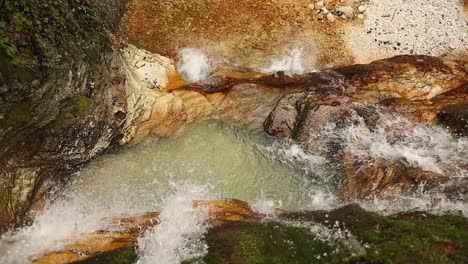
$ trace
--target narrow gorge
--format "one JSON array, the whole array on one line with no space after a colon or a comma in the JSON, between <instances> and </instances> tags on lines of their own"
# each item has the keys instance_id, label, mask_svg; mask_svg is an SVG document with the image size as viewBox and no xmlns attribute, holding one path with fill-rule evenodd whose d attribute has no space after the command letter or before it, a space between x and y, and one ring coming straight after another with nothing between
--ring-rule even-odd
<instances>
[{"instance_id":1,"label":"narrow gorge","mask_svg":"<svg viewBox=\"0 0 468 264\"><path fill-rule=\"evenodd\" d=\"M462 263L468 262L468 2L461 0L328 0L324 1L294 0L2 0L0 6L0 263L136 263L140 264L217 263Z\"/></svg>"}]
</instances>

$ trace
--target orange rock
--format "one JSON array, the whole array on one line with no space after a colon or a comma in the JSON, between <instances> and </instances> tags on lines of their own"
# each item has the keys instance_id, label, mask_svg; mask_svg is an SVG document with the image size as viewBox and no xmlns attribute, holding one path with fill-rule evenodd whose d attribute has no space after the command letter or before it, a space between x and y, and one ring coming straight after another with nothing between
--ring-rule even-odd
<instances>
[{"instance_id":1,"label":"orange rock","mask_svg":"<svg viewBox=\"0 0 468 264\"><path fill-rule=\"evenodd\" d=\"M130 232L135 233L140 233L144 230L149 228L159 223L159 213L155 212L151 212L143 215L123 217L119 218L104 219L103 221L110 225L106 228L110 230L117 229L123 229Z\"/></svg>"},{"instance_id":2,"label":"orange rock","mask_svg":"<svg viewBox=\"0 0 468 264\"><path fill-rule=\"evenodd\" d=\"M239 200L233 199L228 200L201 201L194 201L193 203L194 207L205 207L209 208L210 215L209 222L211 226L218 227L228 224L233 223L247 223L256 222L260 220L261 216L253 211L248 204Z\"/></svg>"},{"instance_id":3,"label":"orange rock","mask_svg":"<svg viewBox=\"0 0 468 264\"><path fill-rule=\"evenodd\" d=\"M106 232L98 232L81 236L74 242L66 246L64 250L59 252L53 252L40 256L30 258L31 262L35 264L70 263L89 259L109 252L134 246L138 238L134 234L130 233Z\"/></svg>"}]
</instances>

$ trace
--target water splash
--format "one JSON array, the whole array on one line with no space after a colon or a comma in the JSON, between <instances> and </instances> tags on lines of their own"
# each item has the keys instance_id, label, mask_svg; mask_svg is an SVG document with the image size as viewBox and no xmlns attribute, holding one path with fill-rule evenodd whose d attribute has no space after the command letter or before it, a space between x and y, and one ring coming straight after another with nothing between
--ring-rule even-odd
<instances>
[{"instance_id":1,"label":"water splash","mask_svg":"<svg viewBox=\"0 0 468 264\"><path fill-rule=\"evenodd\" d=\"M200 50L192 48L185 48L180 50L178 54L178 59L177 70L182 77L186 82L196 82L201 81L207 78L211 75L213 69L212 68L211 62L207 56Z\"/></svg>"},{"instance_id":2,"label":"water splash","mask_svg":"<svg viewBox=\"0 0 468 264\"><path fill-rule=\"evenodd\" d=\"M354 115L354 119L358 121L349 126L340 132L345 142L345 148L363 161L372 158L382 158L390 162L401 160L405 161L409 166L422 168L424 170L444 174L453 177L468 177L468 138L456 138L448 131L440 126L420 124L416 124L405 118L399 115L386 113L380 113L379 123L372 129L368 127L362 117Z\"/></svg>"},{"instance_id":3,"label":"water splash","mask_svg":"<svg viewBox=\"0 0 468 264\"><path fill-rule=\"evenodd\" d=\"M441 191L454 185L462 186L467 182L459 181L468 177L468 138L457 138L444 128L436 125L416 123L400 115L387 112L383 109L374 109L378 117L376 123L369 125L363 117L359 115L357 111L352 110L344 122L337 126L336 120L324 125L318 130L309 131L309 140L303 144L307 151L304 155L300 150L296 154L308 160L307 153L313 153L312 160L317 158L313 156L328 157L324 164L330 163L334 170L339 172L343 157L342 153L352 153L353 157L364 163L370 163L377 158L381 158L390 164L396 161L402 161L411 167L415 167L442 174L450 178L449 182L441 185L434 189L425 189L422 182L419 190L410 195L400 195L388 196L384 199L373 196L364 201L355 201L366 209L387 214L392 214L404 211L423 210L435 213L450 212L456 211L468 215L467 205L468 197L464 195L452 194L448 197ZM330 146L336 149L336 145L341 145L340 150L336 153L330 151ZM310 199L318 199L319 204L321 199L319 194L313 194ZM339 199L330 204L334 207L340 205ZM357 108L362 108L367 106L356 105ZM338 184L328 180L328 184Z\"/></svg>"},{"instance_id":4,"label":"water splash","mask_svg":"<svg viewBox=\"0 0 468 264\"><path fill-rule=\"evenodd\" d=\"M94 232L101 227L101 219L110 215L109 208L102 207L98 202L75 194L71 194L47 205L43 211L37 215L32 225L16 231L12 231L3 235L0 241L0 247L2 254L0 254L0 263L8 263L12 264L21 263L27 263L27 257L37 254L46 250L60 249L63 245L62 241L78 234ZM117 204L114 210L119 210Z\"/></svg>"},{"instance_id":5,"label":"water splash","mask_svg":"<svg viewBox=\"0 0 468 264\"><path fill-rule=\"evenodd\" d=\"M207 250L202 238L208 228L205 224L206 211L192 209L192 200L223 197L240 198L251 203L255 210L271 216L276 207L315 210L336 208L343 205L336 194L338 173L340 169L321 147L307 151L301 145L285 140L274 140L236 128L224 127L216 123L196 127L178 138L150 140L120 153L111 154L92 163L65 192L66 195L50 203L37 217L31 226L4 235L0 240L0 263L25 263L27 257L44 251L63 247L63 240L101 229L101 218L118 216L122 214L155 211L161 211L161 224L138 239L140 254L139 263L179 263L185 259L202 256ZM380 120L371 130L359 115L355 114L344 127L328 125L310 137L314 140L321 141L325 139L342 142L345 149L354 153L362 160L378 157L391 161L405 158L409 165L446 174L457 179L467 178L468 142L466 138L456 138L441 127L413 123L401 116L381 112ZM439 193L420 192L410 196L399 196L384 200L375 198L359 203L366 209L390 214L410 210L427 210L438 213L457 210L468 216L466 199L450 199ZM319 227L314 226L314 232L328 234ZM190 179L192 183L185 183L178 180Z\"/></svg>"},{"instance_id":6,"label":"water splash","mask_svg":"<svg viewBox=\"0 0 468 264\"><path fill-rule=\"evenodd\" d=\"M192 205L192 200L203 200L213 198L210 194L210 189L205 186L197 186L187 182L182 184L178 183L172 185L175 190L174 194L166 198L160 216L160 223L153 229L146 232L138 241L140 256L137 264L177 264L181 263L185 260L203 256L207 253L207 246L203 240L203 236L207 230L208 226L205 221L208 219L208 212L207 208L198 208L194 209Z\"/></svg>"},{"instance_id":7,"label":"water splash","mask_svg":"<svg viewBox=\"0 0 468 264\"><path fill-rule=\"evenodd\" d=\"M162 212L160 227L146 233L145 237L140 238L141 254L140 263L154 263L153 259L162 259L164 263L178 262L176 260L203 253L203 245L197 242L204 231L203 215L187 216L191 212L191 199L202 199L228 197L241 199L250 202L255 200L264 204L268 201L275 205L277 201L281 201L281 207L301 208L300 202L307 196L308 188L301 189L306 193L300 192L301 180L300 171L294 170L291 166L272 157L275 153L263 151L259 146L269 146L273 140L260 133L211 122L188 128L187 132L175 138L167 139L149 139L136 146L101 157L86 166L64 192L65 197L59 197L40 212L32 225L6 235L0 241L0 255L0 263L25 263L28 256L40 253L46 250L59 249L65 245L64 239L76 238L79 234L93 232L102 229L101 219L155 211ZM190 180L191 184L184 184L185 180ZM264 196L259 195L262 188Z\"/></svg>"},{"instance_id":8,"label":"water splash","mask_svg":"<svg viewBox=\"0 0 468 264\"><path fill-rule=\"evenodd\" d=\"M278 72L282 72L289 76L296 75L300 75L305 73L314 71L314 68L307 68L304 64L304 49L299 47L293 47L295 48L288 49L284 57L272 59L269 64L264 67L260 71L267 74L273 74Z\"/></svg>"},{"instance_id":9,"label":"water splash","mask_svg":"<svg viewBox=\"0 0 468 264\"><path fill-rule=\"evenodd\" d=\"M318 152L312 153L306 152L301 145L289 140L278 140L267 146L258 145L257 147L268 155L279 161L301 172L291 176L300 175L298 180L300 183L296 191L301 194L300 197L301 201L295 203L300 204L300 208L306 210L326 210L335 208L339 203L339 199L336 190L336 182L338 175L335 164L328 160L326 156ZM259 201L269 201L266 197L261 196ZM275 202L282 204L282 201Z\"/></svg>"}]
</instances>

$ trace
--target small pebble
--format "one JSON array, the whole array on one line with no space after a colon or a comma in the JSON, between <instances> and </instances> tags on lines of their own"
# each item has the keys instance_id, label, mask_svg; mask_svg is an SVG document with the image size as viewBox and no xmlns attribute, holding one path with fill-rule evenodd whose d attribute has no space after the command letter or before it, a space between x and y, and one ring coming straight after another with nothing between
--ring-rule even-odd
<instances>
[{"instance_id":1,"label":"small pebble","mask_svg":"<svg viewBox=\"0 0 468 264\"><path fill-rule=\"evenodd\" d=\"M359 14L357 17L362 20L364 20L365 16L363 14Z\"/></svg>"},{"instance_id":2,"label":"small pebble","mask_svg":"<svg viewBox=\"0 0 468 264\"><path fill-rule=\"evenodd\" d=\"M332 13L328 13L330 14L327 14L327 17L328 21L333 22L335 22L335 18L333 14Z\"/></svg>"},{"instance_id":3,"label":"small pebble","mask_svg":"<svg viewBox=\"0 0 468 264\"><path fill-rule=\"evenodd\" d=\"M337 12L341 12L348 17L352 17L354 13L354 9L352 7L348 6L342 6L340 7L336 8Z\"/></svg>"},{"instance_id":4,"label":"small pebble","mask_svg":"<svg viewBox=\"0 0 468 264\"><path fill-rule=\"evenodd\" d=\"M358 7L358 11L361 13L365 11L366 9L366 7L361 5L361 6Z\"/></svg>"},{"instance_id":5,"label":"small pebble","mask_svg":"<svg viewBox=\"0 0 468 264\"><path fill-rule=\"evenodd\" d=\"M318 2L315 4L315 9L318 10L319 10L324 7L324 2L322 1Z\"/></svg>"},{"instance_id":6,"label":"small pebble","mask_svg":"<svg viewBox=\"0 0 468 264\"><path fill-rule=\"evenodd\" d=\"M329 13L329 10L326 8L324 7L320 9L319 12L320 13L325 14L325 15Z\"/></svg>"}]
</instances>

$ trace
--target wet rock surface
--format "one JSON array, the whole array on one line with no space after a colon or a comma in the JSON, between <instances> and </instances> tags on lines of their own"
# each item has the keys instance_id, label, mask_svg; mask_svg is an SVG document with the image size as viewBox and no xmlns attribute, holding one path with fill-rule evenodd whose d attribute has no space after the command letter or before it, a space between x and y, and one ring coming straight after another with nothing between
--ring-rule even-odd
<instances>
[{"instance_id":1,"label":"wet rock surface","mask_svg":"<svg viewBox=\"0 0 468 264\"><path fill-rule=\"evenodd\" d=\"M458 215L435 216L417 212L384 217L366 211L356 205L350 205L330 211L311 211L289 212L278 209L276 218L266 219L261 215L252 211L247 203L236 200L217 200L213 201L194 201L194 207L209 207L209 220L211 228L204 238L208 246L208 253L204 257L184 261L184 263L197 263L202 260L206 263L242 263L251 262L312 263L388 263L396 259L400 262L414 261L418 263L430 262L438 260L448 261L452 263L462 263L467 254L462 250L466 249L466 219ZM102 231L90 234L86 234L71 240L64 250L31 257L32 263L99 263L104 260L119 263L132 263L137 260L136 249L136 238L146 229L158 224L158 213L152 213L140 216L125 217L121 219L103 220L111 224L108 229L116 229L116 223L120 223L120 231ZM409 247L407 243L413 243L414 247Z\"/></svg>"},{"instance_id":2,"label":"wet rock surface","mask_svg":"<svg viewBox=\"0 0 468 264\"><path fill-rule=\"evenodd\" d=\"M4 222L20 221L36 201L40 201L49 188L79 165L91 159L114 143L122 145L139 143L147 135L166 136L174 135L186 125L194 122L213 118L253 128L264 126L266 131L271 134L295 139L306 144L306 150L316 146L307 146L310 137L327 123L333 122L340 126L346 125L346 119L356 111L372 127L379 117L374 110L355 106L356 103L365 104L373 103L413 117L418 121L444 123L458 133L463 133L464 126L452 119L464 118L463 106L466 102L466 84L467 74L465 62L425 56L402 56L374 62L366 65L355 65L338 68L332 71L307 73L303 75L286 75L281 73L266 75L243 68L231 66L219 67L208 79L195 83L185 83L176 72L174 61L121 42L115 42L121 49L110 54L107 63L102 65L101 71L111 70L105 80L89 77L84 73L69 87L82 87L85 94L63 100L54 120L42 130L29 130L38 131L35 136L24 140L25 133L13 135L19 140L8 140L9 144L17 144L3 149L3 180ZM320 143L333 159L340 159L340 145L328 138ZM398 179L381 185L381 190L399 184ZM368 169L370 174L387 168ZM351 167L347 171L361 171L360 167ZM348 197L365 197L366 192ZM345 177L343 181L355 185L353 181ZM362 182L370 176L365 176L356 182ZM376 190L367 187L360 190ZM368 178L367 184L374 184ZM67 163L58 163L59 159Z\"/></svg>"},{"instance_id":3,"label":"wet rock surface","mask_svg":"<svg viewBox=\"0 0 468 264\"><path fill-rule=\"evenodd\" d=\"M111 84L107 78L113 75L107 71L111 65L118 65L115 60L115 54L109 52L100 65L93 69L85 63L78 68L64 68L61 76L48 80L42 87L43 94L27 103L27 111L30 118L19 122L8 122L18 114L14 111L9 113L7 120L0 121L0 143L2 147L0 153L0 201L0 222L7 223L11 222L20 223L33 204L49 191L51 182L58 183L63 176L69 174L77 166L91 159L109 147L118 134L119 123L115 120L112 98L122 92L122 86ZM106 72L105 78L102 72Z\"/></svg>"},{"instance_id":4,"label":"wet rock surface","mask_svg":"<svg viewBox=\"0 0 468 264\"><path fill-rule=\"evenodd\" d=\"M360 200L374 196L409 194L414 193L423 183L426 190L431 190L447 182L451 177L412 166L405 160L390 162L377 158L364 161L350 152L343 152L343 135L338 135L342 129L359 123L365 129L372 132L381 121L383 114L387 113L391 115L398 114L416 123L437 124L449 128L457 138L465 134L466 120L464 111L467 100L466 82L467 78L466 61L453 61L423 56L401 56L364 65L356 65L335 69L333 78L327 72L318 82L313 73L308 76L311 81L305 91L300 95L284 97L265 121L265 131L270 134L295 139L307 150L312 153L317 152L323 153L338 164L342 169L341 195L343 199ZM398 129L410 130L412 126L408 124L393 131L388 129L381 132L389 135L386 137L398 141ZM327 133L322 132L327 128L332 129Z\"/></svg>"}]
</instances>

